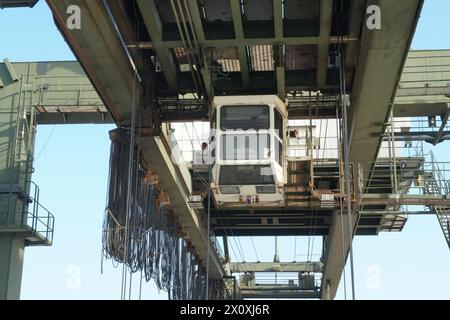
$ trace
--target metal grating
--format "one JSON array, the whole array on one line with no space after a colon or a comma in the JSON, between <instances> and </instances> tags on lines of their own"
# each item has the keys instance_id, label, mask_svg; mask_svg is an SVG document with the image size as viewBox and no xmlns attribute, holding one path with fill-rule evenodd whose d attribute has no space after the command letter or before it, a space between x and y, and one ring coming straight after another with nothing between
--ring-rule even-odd
<instances>
[{"instance_id":1,"label":"metal grating","mask_svg":"<svg viewBox=\"0 0 450 320\"><path fill-rule=\"evenodd\" d=\"M260 45L258 46L250 46L249 49L251 64L252 71L274 71L273 46L271 45Z\"/></svg>"},{"instance_id":2,"label":"metal grating","mask_svg":"<svg viewBox=\"0 0 450 320\"><path fill-rule=\"evenodd\" d=\"M301 20L312 20L319 19L320 13L320 0L284 0L284 19Z\"/></svg>"},{"instance_id":3,"label":"metal grating","mask_svg":"<svg viewBox=\"0 0 450 320\"><path fill-rule=\"evenodd\" d=\"M223 72L239 72L241 71L240 64L238 59L219 59L215 61L220 67Z\"/></svg>"},{"instance_id":4,"label":"metal grating","mask_svg":"<svg viewBox=\"0 0 450 320\"><path fill-rule=\"evenodd\" d=\"M244 19L251 21L264 20L273 20L273 5L272 0L245 0L243 5L244 9Z\"/></svg>"},{"instance_id":5,"label":"metal grating","mask_svg":"<svg viewBox=\"0 0 450 320\"><path fill-rule=\"evenodd\" d=\"M285 66L286 70L307 70L316 68L317 58L317 45L286 45L286 53Z\"/></svg>"},{"instance_id":6,"label":"metal grating","mask_svg":"<svg viewBox=\"0 0 450 320\"><path fill-rule=\"evenodd\" d=\"M232 16L230 4L230 0L200 0L200 6L203 11L204 19L209 22L220 21L232 21Z\"/></svg>"}]
</instances>

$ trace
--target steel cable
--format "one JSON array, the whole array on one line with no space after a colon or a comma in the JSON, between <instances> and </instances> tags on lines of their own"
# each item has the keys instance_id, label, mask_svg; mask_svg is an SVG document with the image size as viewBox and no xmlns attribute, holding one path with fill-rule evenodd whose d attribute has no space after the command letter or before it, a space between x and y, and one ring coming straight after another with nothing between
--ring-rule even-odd
<instances>
[{"instance_id":1,"label":"steel cable","mask_svg":"<svg viewBox=\"0 0 450 320\"><path fill-rule=\"evenodd\" d=\"M131 191L130 204L130 213L127 217L127 200L130 141L130 130L124 129L111 130L110 136L112 141L108 187L107 204L103 227L103 254L105 258L121 263L125 263L132 273L142 271L143 277L146 281L154 280L158 289L168 292L169 299L203 299L207 291L206 286L207 281L206 270L201 264L190 243L183 238L182 229L163 191L159 189L156 183L156 177L142 167L138 160L138 147L134 149L135 159L132 163ZM210 281L208 288L210 292L209 297L214 298L220 297L219 287L215 281ZM124 226L128 223L128 234L126 237Z\"/></svg>"}]
</instances>

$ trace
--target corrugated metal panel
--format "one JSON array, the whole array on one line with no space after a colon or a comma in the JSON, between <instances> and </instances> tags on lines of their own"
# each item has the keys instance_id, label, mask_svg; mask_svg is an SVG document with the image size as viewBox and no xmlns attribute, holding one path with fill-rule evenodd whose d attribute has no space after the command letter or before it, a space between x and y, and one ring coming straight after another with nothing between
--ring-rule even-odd
<instances>
[{"instance_id":1,"label":"corrugated metal panel","mask_svg":"<svg viewBox=\"0 0 450 320\"><path fill-rule=\"evenodd\" d=\"M187 64L189 63L187 57L186 52L184 48L173 48L172 51L175 58L179 65L182 64Z\"/></svg>"},{"instance_id":2,"label":"corrugated metal panel","mask_svg":"<svg viewBox=\"0 0 450 320\"><path fill-rule=\"evenodd\" d=\"M286 48L285 66L286 70L302 70L313 69L316 67L317 59L317 45L287 45Z\"/></svg>"},{"instance_id":3,"label":"corrugated metal panel","mask_svg":"<svg viewBox=\"0 0 450 320\"><path fill-rule=\"evenodd\" d=\"M232 21L232 15L229 0L201 0L200 3L203 8L205 16L206 21L211 21L209 22L218 21Z\"/></svg>"},{"instance_id":4,"label":"corrugated metal panel","mask_svg":"<svg viewBox=\"0 0 450 320\"><path fill-rule=\"evenodd\" d=\"M244 14L245 18L251 21L262 20L273 20L273 7L272 0L244 0Z\"/></svg>"},{"instance_id":5,"label":"corrugated metal panel","mask_svg":"<svg viewBox=\"0 0 450 320\"><path fill-rule=\"evenodd\" d=\"M183 48L173 48L172 51L172 53L176 61L176 63L178 67L178 71L183 72L189 72L190 70L190 65L186 54L186 50Z\"/></svg>"},{"instance_id":6,"label":"corrugated metal panel","mask_svg":"<svg viewBox=\"0 0 450 320\"><path fill-rule=\"evenodd\" d=\"M285 0L285 16L284 14L285 19L319 19L320 11L320 0Z\"/></svg>"},{"instance_id":7,"label":"corrugated metal panel","mask_svg":"<svg viewBox=\"0 0 450 320\"><path fill-rule=\"evenodd\" d=\"M216 61L221 68L222 71L227 72L239 72L241 71L239 59L218 59Z\"/></svg>"},{"instance_id":8,"label":"corrugated metal panel","mask_svg":"<svg viewBox=\"0 0 450 320\"><path fill-rule=\"evenodd\" d=\"M261 45L257 46L250 46L250 55L252 71L273 71L274 69L273 49L272 45Z\"/></svg>"},{"instance_id":9,"label":"corrugated metal panel","mask_svg":"<svg viewBox=\"0 0 450 320\"><path fill-rule=\"evenodd\" d=\"M228 47L226 48L214 48L213 55L213 59L221 70L225 72L240 72L241 69L239 60L237 48L235 47Z\"/></svg>"}]
</instances>

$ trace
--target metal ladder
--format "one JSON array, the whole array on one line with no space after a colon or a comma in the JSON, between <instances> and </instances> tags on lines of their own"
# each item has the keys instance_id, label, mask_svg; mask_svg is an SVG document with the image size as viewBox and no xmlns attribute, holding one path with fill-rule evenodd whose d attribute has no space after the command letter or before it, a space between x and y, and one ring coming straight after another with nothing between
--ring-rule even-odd
<instances>
[{"instance_id":1,"label":"metal ladder","mask_svg":"<svg viewBox=\"0 0 450 320\"><path fill-rule=\"evenodd\" d=\"M437 163L433 153L431 154L432 171L425 172L424 177L424 185L423 190L424 194L433 195L449 195L449 181L445 180L445 178ZM440 225L449 248L450 249L450 206L428 206L435 213Z\"/></svg>"},{"instance_id":2,"label":"metal ladder","mask_svg":"<svg viewBox=\"0 0 450 320\"><path fill-rule=\"evenodd\" d=\"M36 91L34 82L25 82L23 75L20 80L19 102L18 107L18 113L16 123L16 129L14 150L12 155L14 162L23 163L30 166L33 160L31 154L34 143L36 126L35 107L35 101Z\"/></svg>"}]
</instances>

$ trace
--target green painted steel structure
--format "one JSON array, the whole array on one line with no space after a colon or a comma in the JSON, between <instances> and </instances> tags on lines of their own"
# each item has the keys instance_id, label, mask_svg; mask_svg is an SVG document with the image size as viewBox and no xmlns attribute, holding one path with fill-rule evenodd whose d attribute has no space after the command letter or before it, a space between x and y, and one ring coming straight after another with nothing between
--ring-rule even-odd
<instances>
[{"instance_id":1,"label":"green painted steel structure","mask_svg":"<svg viewBox=\"0 0 450 320\"><path fill-rule=\"evenodd\" d=\"M0 176L1 207L0 240L2 256L0 267L0 282L7 284L1 286L0 298L18 298L19 294L24 250L27 245L50 243L44 234L31 236L31 231L23 220L24 214L30 212L27 206L20 198L30 198L29 174L32 166L34 126L50 124L113 123L112 119L95 89L77 61L51 62L10 63L6 58L0 65L0 117L5 132L0 136L2 140L0 152L1 165ZM450 50L441 50L437 51L416 51L410 52L399 87L395 107L395 115L399 117L436 116L445 117L446 106L450 103ZM26 116L27 123L31 122L31 134L27 143L18 139L18 128L21 124L21 114ZM7 212L9 222L4 220Z\"/></svg>"},{"instance_id":2,"label":"green painted steel structure","mask_svg":"<svg viewBox=\"0 0 450 320\"><path fill-rule=\"evenodd\" d=\"M35 124L109 123L126 124L130 118L131 85L134 73L132 61L144 62L137 70L145 76L137 91L142 93L142 104L149 115L145 122L151 130L153 124L154 98L150 93L163 97L176 97L178 93L192 92L195 85L203 86L202 93L210 97L214 94L228 94L277 93L281 97L289 96L287 92L309 90L336 91L336 68L327 63L337 42L343 41L347 49L346 74L350 95L351 159L373 161L378 151L390 110L395 103L395 116L439 116L448 122L450 51L413 52L405 59L423 1L415 0L407 2L380 1L384 21L392 27L372 33L363 27L365 1L354 1L344 9L348 24L344 33L338 33L333 24L335 12L331 9L333 0L307 1L310 17L290 16L292 11L282 14L282 2L274 1L265 9L260 8L252 19L252 7L246 7L244 13L239 2L233 0L217 16L214 6L201 7L202 1L190 0L183 2L187 7L191 17L185 21L172 20L170 7L155 6L155 1L137 1L137 10L130 10L130 1L59 1L47 0L58 26L80 62L57 62L0 64L0 120L5 131L0 151L0 184L8 185L8 214L12 212L14 217L23 217L29 206L20 199L14 199L14 210L10 209L11 185L20 185L29 198L31 187L27 180L31 160L23 162L22 158L31 159ZM20 278L21 260L26 238L10 231L2 233L1 243L5 248L0 271L9 270L0 281L6 284L7 292L0 297L18 297L17 282ZM339 225L334 222L328 237L330 243L326 260L321 291L321 298L334 298L345 260L341 256L341 252L348 252L348 241L341 247ZM70 31L65 25L66 9L69 4L79 5L83 12L83 29L90 32ZM22 123L31 123L28 144L17 143ZM196 34L194 39L183 39L179 23ZM288 58L292 54L301 56L306 65L293 65ZM136 39L136 20L142 21L143 36ZM444 128L432 136L437 144L447 133ZM226 77L217 77L218 60L229 60L218 68L226 73ZM10 5L27 3L32 5L34 1L0 1L0 6L6 2ZM178 212L187 222L191 221L186 212ZM185 63L189 53L194 63ZM111 11L107 12L103 3L108 3ZM406 61L401 81L400 74ZM164 159L160 160L159 165L164 166ZM198 74L191 72L198 67ZM187 43L195 39L193 46Z\"/></svg>"}]
</instances>

